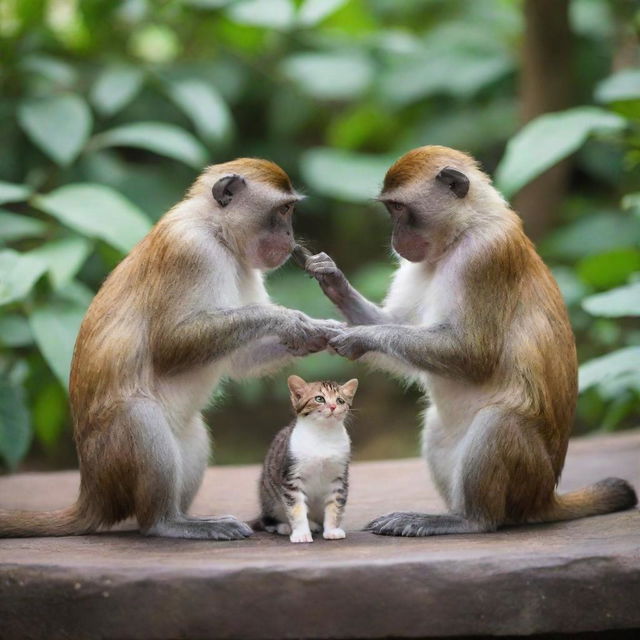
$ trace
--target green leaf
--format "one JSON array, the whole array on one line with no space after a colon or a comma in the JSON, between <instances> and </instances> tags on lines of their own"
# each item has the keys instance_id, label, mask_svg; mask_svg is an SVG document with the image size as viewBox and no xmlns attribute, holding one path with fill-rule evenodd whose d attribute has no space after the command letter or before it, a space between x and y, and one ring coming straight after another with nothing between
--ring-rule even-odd
<instances>
[{"instance_id":1,"label":"green leaf","mask_svg":"<svg viewBox=\"0 0 640 640\"><path fill-rule=\"evenodd\" d=\"M565 260L617 250L624 248L633 248L637 246L640 239L640 220L615 213L599 213L594 215L581 217L570 225L556 231L542 243L541 249L545 256L550 256Z\"/></svg>"},{"instance_id":2,"label":"green leaf","mask_svg":"<svg viewBox=\"0 0 640 640\"><path fill-rule=\"evenodd\" d=\"M616 73L599 83L596 89L595 94L596 100L602 103L610 103L622 101L636 100L640 99L640 70L636 69L626 69Z\"/></svg>"},{"instance_id":3,"label":"green leaf","mask_svg":"<svg viewBox=\"0 0 640 640\"><path fill-rule=\"evenodd\" d=\"M589 136L596 132L611 132L623 129L626 123L625 119L602 109L594 107L579 107L565 111L542 115L524 126L508 143L505 154L495 172L496 184L506 197L511 197L532 180L581 147Z\"/></svg>"},{"instance_id":4,"label":"green leaf","mask_svg":"<svg viewBox=\"0 0 640 640\"><path fill-rule=\"evenodd\" d=\"M612 251L584 258L577 264L577 271L583 281L601 290L624 284L629 280L629 276L636 272L640 272L640 251L633 249L618 249Z\"/></svg>"},{"instance_id":5,"label":"green leaf","mask_svg":"<svg viewBox=\"0 0 640 640\"><path fill-rule=\"evenodd\" d=\"M307 27L313 26L319 23L340 8L346 4L347 0L305 0L300 8L298 12L297 19L298 24Z\"/></svg>"},{"instance_id":6,"label":"green leaf","mask_svg":"<svg viewBox=\"0 0 640 640\"><path fill-rule=\"evenodd\" d=\"M43 235L47 230L47 225L43 222L25 215L12 213L0 210L0 241L8 243L25 238L37 237Z\"/></svg>"},{"instance_id":7,"label":"green leaf","mask_svg":"<svg viewBox=\"0 0 640 640\"><path fill-rule=\"evenodd\" d=\"M27 200L32 193L32 189L26 185L7 183L9 182L0 181L0 205L9 202L21 202Z\"/></svg>"},{"instance_id":8,"label":"green leaf","mask_svg":"<svg viewBox=\"0 0 640 640\"><path fill-rule=\"evenodd\" d=\"M42 354L49 366L63 386L67 389L73 351L76 337L86 310L84 307L70 303L54 302L36 308L29 317L30 326L36 342Z\"/></svg>"},{"instance_id":9,"label":"green leaf","mask_svg":"<svg viewBox=\"0 0 640 640\"><path fill-rule=\"evenodd\" d=\"M92 125L91 113L85 102L80 96L70 93L41 98L34 98L23 101L18 107L18 120L24 131L38 147L59 165L65 166L71 163L81 151L90 133Z\"/></svg>"},{"instance_id":10,"label":"green leaf","mask_svg":"<svg viewBox=\"0 0 640 640\"><path fill-rule=\"evenodd\" d=\"M30 345L34 342L27 320L22 316L18 314L4 314L0 316L0 346L13 347L21 347Z\"/></svg>"},{"instance_id":11,"label":"green leaf","mask_svg":"<svg viewBox=\"0 0 640 640\"><path fill-rule=\"evenodd\" d=\"M11 383L5 377L0 377L0 454L10 469L14 469L27 452L31 441L32 433L25 397L24 389Z\"/></svg>"},{"instance_id":12,"label":"green leaf","mask_svg":"<svg viewBox=\"0 0 640 640\"><path fill-rule=\"evenodd\" d=\"M227 105L215 87L204 81L192 78L171 81L168 85L168 91L171 98L183 111L193 123L200 136L206 141L213 142L222 140L229 135L232 123L232 117Z\"/></svg>"},{"instance_id":13,"label":"green leaf","mask_svg":"<svg viewBox=\"0 0 640 640\"><path fill-rule=\"evenodd\" d=\"M49 449L55 445L63 431L66 422L68 401L64 388L56 381L52 381L38 390L33 407L32 417L35 434L39 442Z\"/></svg>"},{"instance_id":14,"label":"green leaf","mask_svg":"<svg viewBox=\"0 0 640 640\"><path fill-rule=\"evenodd\" d=\"M302 53L291 56L285 60L282 67L283 73L308 95L321 100L345 100L354 98L362 94L370 84L373 78L374 72L371 62L368 58L360 53L352 51L340 53Z\"/></svg>"},{"instance_id":15,"label":"green leaf","mask_svg":"<svg viewBox=\"0 0 640 640\"><path fill-rule=\"evenodd\" d=\"M229 18L236 22L247 25L276 29L288 29L293 25L295 17L295 9L291 0L241 0L232 4L227 11Z\"/></svg>"},{"instance_id":16,"label":"green leaf","mask_svg":"<svg viewBox=\"0 0 640 640\"><path fill-rule=\"evenodd\" d=\"M631 284L613 289L609 291L590 296L583 301L582 305L584 309L593 315L609 317L640 316L640 282L636 282Z\"/></svg>"},{"instance_id":17,"label":"green leaf","mask_svg":"<svg viewBox=\"0 0 640 640\"><path fill-rule=\"evenodd\" d=\"M207 161L208 154L204 147L189 133L180 127L170 124L159 122L142 122L125 125L111 129L94 137L91 142L91 147L95 149L120 146L140 148L180 161L196 169L201 169Z\"/></svg>"},{"instance_id":18,"label":"green leaf","mask_svg":"<svg viewBox=\"0 0 640 640\"><path fill-rule=\"evenodd\" d=\"M37 281L47 269L46 263L39 258L7 249L0 251L0 305L24 299L29 293Z\"/></svg>"},{"instance_id":19,"label":"green leaf","mask_svg":"<svg viewBox=\"0 0 640 640\"><path fill-rule=\"evenodd\" d=\"M90 96L92 103L100 114L107 116L111 116L117 113L133 99L141 88L144 77L144 73L138 68L127 66L113 66L105 69L98 77L92 88Z\"/></svg>"},{"instance_id":20,"label":"green leaf","mask_svg":"<svg viewBox=\"0 0 640 640\"><path fill-rule=\"evenodd\" d=\"M87 236L102 239L126 254L149 230L151 225L146 215L118 192L106 186L88 183L78 183L63 186L47 194L33 197L34 206L53 216L69 227Z\"/></svg>"},{"instance_id":21,"label":"green leaf","mask_svg":"<svg viewBox=\"0 0 640 640\"><path fill-rule=\"evenodd\" d=\"M91 251L93 243L85 238L78 236L72 236L48 242L26 254L40 258L47 263L51 282L54 289L58 289L69 283L75 276L85 261Z\"/></svg>"},{"instance_id":22,"label":"green leaf","mask_svg":"<svg viewBox=\"0 0 640 640\"><path fill-rule=\"evenodd\" d=\"M386 171L395 158L383 156L359 154L328 148L314 148L302 154L301 161L301 170L304 180L316 191L320 194L352 202L364 202L378 194Z\"/></svg>"},{"instance_id":23,"label":"green leaf","mask_svg":"<svg viewBox=\"0 0 640 640\"><path fill-rule=\"evenodd\" d=\"M640 368L640 347L634 346L624 348L598 358L591 360L580 367L579 372L579 390L581 392L597 384L607 384L631 373L637 373Z\"/></svg>"}]
</instances>

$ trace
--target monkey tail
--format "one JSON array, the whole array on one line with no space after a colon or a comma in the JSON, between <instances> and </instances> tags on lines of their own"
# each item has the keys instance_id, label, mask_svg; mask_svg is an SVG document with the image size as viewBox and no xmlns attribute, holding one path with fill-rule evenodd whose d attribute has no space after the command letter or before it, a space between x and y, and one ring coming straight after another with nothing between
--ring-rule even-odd
<instances>
[{"instance_id":1,"label":"monkey tail","mask_svg":"<svg viewBox=\"0 0 640 640\"><path fill-rule=\"evenodd\" d=\"M0 537L30 537L53 536L64 536L85 534L96 530L97 526L93 525L85 512L77 503L69 507L59 510L39 512L4 510L0 510Z\"/></svg>"},{"instance_id":2,"label":"monkey tail","mask_svg":"<svg viewBox=\"0 0 640 640\"><path fill-rule=\"evenodd\" d=\"M590 516L606 514L635 507L638 502L636 492L628 482L619 478L607 478L588 487L565 494L555 494L552 505L540 518L535 518L536 522L550 522L577 519Z\"/></svg>"}]
</instances>

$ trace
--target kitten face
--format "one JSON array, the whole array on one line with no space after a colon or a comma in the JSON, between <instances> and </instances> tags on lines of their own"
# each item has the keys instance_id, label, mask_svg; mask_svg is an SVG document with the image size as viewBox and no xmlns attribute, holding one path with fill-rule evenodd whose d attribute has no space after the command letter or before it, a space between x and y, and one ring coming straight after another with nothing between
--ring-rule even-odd
<instances>
[{"instance_id":1,"label":"kitten face","mask_svg":"<svg viewBox=\"0 0 640 640\"><path fill-rule=\"evenodd\" d=\"M288 382L293 407L298 416L306 416L329 421L342 421L348 415L358 384L358 379L352 379L342 385L332 381L325 381L307 382L297 376L290 376Z\"/></svg>"}]
</instances>

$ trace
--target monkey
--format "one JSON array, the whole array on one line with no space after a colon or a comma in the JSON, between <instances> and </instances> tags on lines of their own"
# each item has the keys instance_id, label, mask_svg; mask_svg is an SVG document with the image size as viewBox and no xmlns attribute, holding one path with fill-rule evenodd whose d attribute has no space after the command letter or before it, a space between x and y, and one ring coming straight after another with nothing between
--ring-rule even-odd
<instances>
[{"instance_id":1,"label":"monkey","mask_svg":"<svg viewBox=\"0 0 640 640\"><path fill-rule=\"evenodd\" d=\"M555 491L564 463L577 397L577 360L575 343L563 299L552 275L525 234L521 222L470 155L442 146L424 146L405 153L387 171L379 199L388 211L392 224L391 244L400 261L382 307L373 304L356 291L326 252L307 257L304 265L351 325L329 341L329 348L350 359L359 359L419 382L430 402L423 427L423 453L435 485L448 509L447 515L395 512L377 517L365 529L380 535L415 536L492 532L503 526L566 520L628 509L638 504L634 489L623 479L608 478L584 489L561 495Z\"/></svg>"},{"instance_id":2,"label":"monkey","mask_svg":"<svg viewBox=\"0 0 640 640\"><path fill-rule=\"evenodd\" d=\"M168 211L107 278L89 307L76 340L70 375L70 403L81 478L78 500L72 507L51 512L0 511L0 537L76 535L90 533L134 516L143 535L220 540L242 539L252 534L249 527L232 516L193 517L187 511L201 483L210 453L208 434L200 412L223 377L239 378L273 371L296 357L324 349L337 323L314 320L302 313L272 304L263 283L264 273L284 264L294 245L292 218L299 196L284 170L268 160L243 158L206 168L189 189L184 199Z\"/></svg>"}]
</instances>

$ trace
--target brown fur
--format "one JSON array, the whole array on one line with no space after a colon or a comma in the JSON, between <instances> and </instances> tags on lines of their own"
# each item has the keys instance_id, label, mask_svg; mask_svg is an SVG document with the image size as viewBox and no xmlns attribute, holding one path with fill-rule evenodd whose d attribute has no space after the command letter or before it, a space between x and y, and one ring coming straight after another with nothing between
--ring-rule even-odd
<instances>
[{"instance_id":1,"label":"brown fur","mask_svg":"<svg viewBox=\"0 0 640 640\"><path fill-rule=\"evenodd\" d=\"M192 245L209 235L213 243L216 232L215 220L183 211L177 216L178 206L164 216L108 277L90 305L77 335L70 376L70 402L81 477L80 494L76 505L64 510L46 513L0 512L0 536L64 535L86 533L135 515L143 529L149 527L167 508L168 495L164 493L150 456L164 453L153 450L162 445L147 428L148 423L159 433L170 429L163 406L156 394L160 376L196 368L211 360L218 345L223 356L225 332L231 334L238 329L223 324L211 340L211 326L190 317L184 302L186 292L209 268ZM195 197L202 191L206 177L222 175L227 172L240 172L249 180L256 180L292 193L290 179L278 166L266 160L239 159L206 169L189 192L188 197ZM178 473L175 469L167 468L162 473Z\"/></svg>"}]
</instances>

